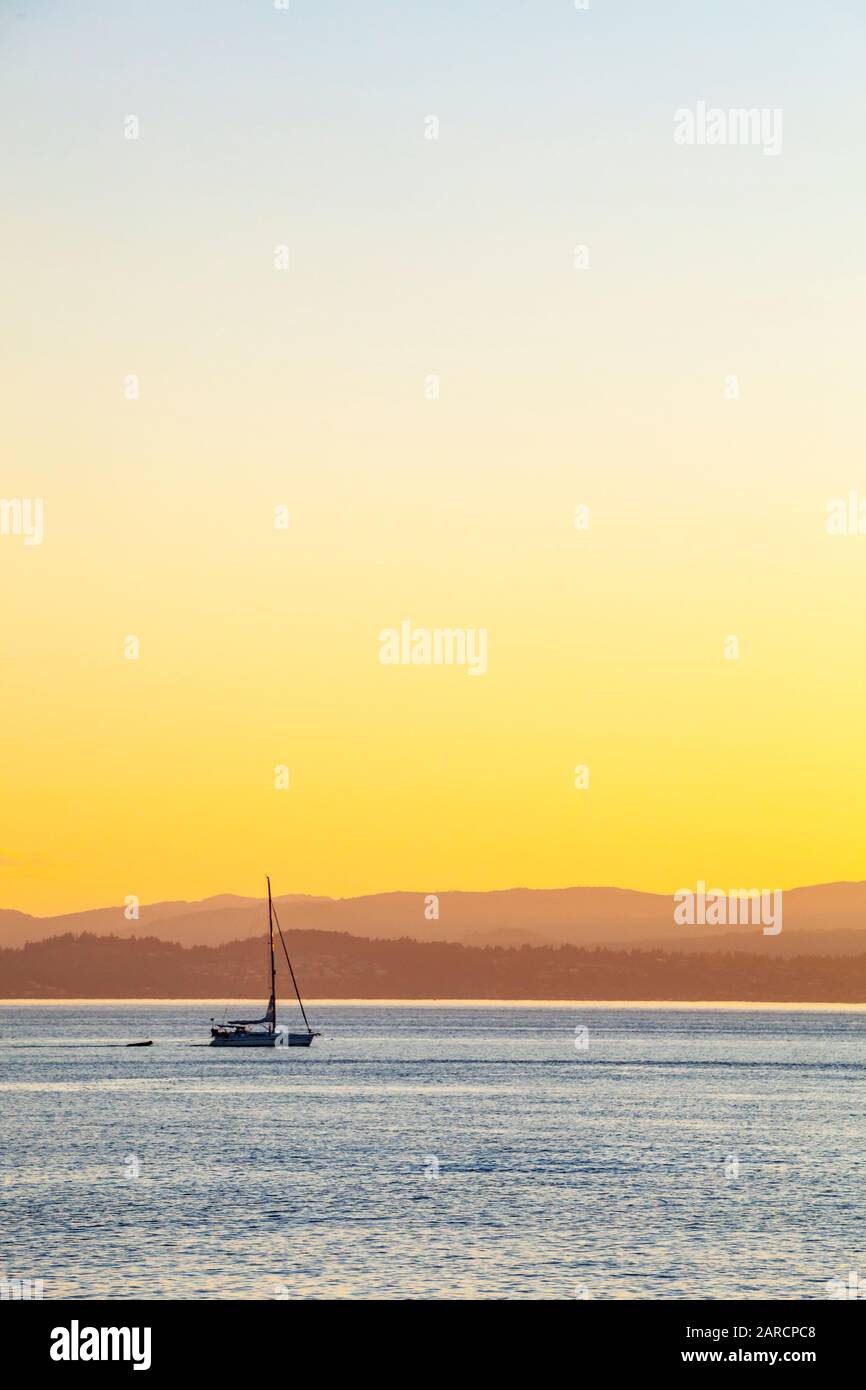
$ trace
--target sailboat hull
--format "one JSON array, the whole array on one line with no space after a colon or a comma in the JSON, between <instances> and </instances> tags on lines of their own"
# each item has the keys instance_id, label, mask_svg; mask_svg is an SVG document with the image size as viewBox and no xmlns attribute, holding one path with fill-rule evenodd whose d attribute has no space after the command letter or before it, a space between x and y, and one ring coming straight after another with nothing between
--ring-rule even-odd
<instances>
[{"instance_id":1,"label":"sailboat hull","mask_svg":"<svg viewBox=\"0 0 866 1390\"><path fill-rule=\"evenodd\" d=\"M292 1046L309 1047L314 1035L310 1033L294 1032L278 1027L274 1032L262 1031L245 1031L227 1029L223 1030L215 1029L211 1032L211 1046L219 1047L270 1048L277 1046Z\"/></svg>"},{"instance_id":2,"label":"sailboat hull","mask_svg":"<svg viewBox=\"0 0 866 1390\"><path fill-rule=\"evenodd\" d=\"M222 1032L212 1031L210 1045L215 1047L274 1048L281 1040L281 1035L276 1032L250 1032L244 1033L232 1031Z\"/></svg>"}]
</instances>

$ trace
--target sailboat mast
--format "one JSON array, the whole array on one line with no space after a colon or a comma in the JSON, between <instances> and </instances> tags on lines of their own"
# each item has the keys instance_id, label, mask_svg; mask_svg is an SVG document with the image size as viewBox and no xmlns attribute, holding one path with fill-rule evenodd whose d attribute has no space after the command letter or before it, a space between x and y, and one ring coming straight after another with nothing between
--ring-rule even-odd
<instances>
[{"instance_id":1,"label":"sailboat mast","mask_svg":"<svg viewBox=\"0 0 866 1390\"><path fill-rule=\"evenodd\" d=\"M269 941L271 984L270 1000L271 1024L272 1031L275 1026L276 1019L275 1010L275 965L273 919L271 888L270 879L267 875L269 926Z\"/></svg>"}]
</instances>

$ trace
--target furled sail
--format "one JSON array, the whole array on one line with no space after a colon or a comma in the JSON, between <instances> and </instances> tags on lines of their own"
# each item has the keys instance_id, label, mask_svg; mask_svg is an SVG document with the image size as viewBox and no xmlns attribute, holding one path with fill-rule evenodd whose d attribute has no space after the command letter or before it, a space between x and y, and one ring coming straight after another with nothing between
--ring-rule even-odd
<instances>
[{"instance_id":1,"label":"furled sail","mask_svg":"<svg viewBox=\"0 0 866 1390\"><path fill-rule=\"evenodd\" d=\"M242 1020L234 1019L228 1020L229 1025L242 1025L267 1024L274 1026L276 1021L275 1002L275 996L272 994L268 1003L265 1016L262 1018L251 1020Z\"/></svg>"}]
</instances>

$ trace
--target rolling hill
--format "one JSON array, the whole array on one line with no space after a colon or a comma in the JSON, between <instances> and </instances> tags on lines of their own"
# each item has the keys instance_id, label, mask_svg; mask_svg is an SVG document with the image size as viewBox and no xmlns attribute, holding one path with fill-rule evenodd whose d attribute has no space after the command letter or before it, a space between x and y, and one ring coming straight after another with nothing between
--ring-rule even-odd
<instances>
[{"instance_id":1,"label":"rolling hill","mask_svg":"<svg viewBox=\"0 0 866 1390\"><path fill-rule=\"evenodd\" d=\"M693 952L735 946L738 950L778 956L783 941L786 953L855 955L866 948L866 883L839 883L786 890L783 899L783 931L779 937L764 937L759 927L687 927L674 924L672 897L615 888L513 889L489 892L441 892L438 919L427 920L424 894L400 892L341 899L292 895L276 899L284 929L340 932L388 941L403 937L423 942L451 942L467 946L504 945L640 946ZM256 934L265 918L265 902L252 898L223 895L193 902L176 901L142 905L138 920L127 920L120 905L41 919L15 910L0 910L0 946L18 946L71 932L122 937L150 935L186 946L219 945Z\"/></svg>"},{"instance_id":2,"label":"rolling hill","mask_svg":"<svg viewBox=\"0 0 866 1390\"><path fill-rule=\"evenodd\" d=\"M469 947L451 943L373 940L345 933L301 931L292 933L288 942L304 998L461 999L739 1000L837 1003L866 1001L866 953L846 959L823 956L776 956L773 960L742 952L683 953L633 949L579 948L571 946ZM184 946L148 937L134 939L72 933L0 952L0 998L198 998L212 1002L264 997L264 937L211 946ZM292 1002L284 981L280 993L288 1010Z\"/></svg>"}]
</instances>

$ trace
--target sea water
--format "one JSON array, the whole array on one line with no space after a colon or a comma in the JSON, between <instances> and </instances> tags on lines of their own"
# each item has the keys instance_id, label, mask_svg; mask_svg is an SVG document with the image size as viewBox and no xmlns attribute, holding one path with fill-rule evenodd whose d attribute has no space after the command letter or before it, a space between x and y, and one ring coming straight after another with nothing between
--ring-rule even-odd
<instances>
[{"instance_id":1,"label":"sea water","mask_svg":"<svg viewBox=\"0 0 866 1390\"><path fill-rule=\"evenodd\" d=\"M205 1048L213 1006L207 1003L0 1005L0 1276L42 1282L44 1299L529 1298L625 1299L828 1298L855 1272L865 1294L866 1013L718 1007L311 1005L307 1011L322 1034L309 1050L230 1051ZM155 1046L129 1049L123 1043L146 1037Z\"/></svg>"}]
</instances>

